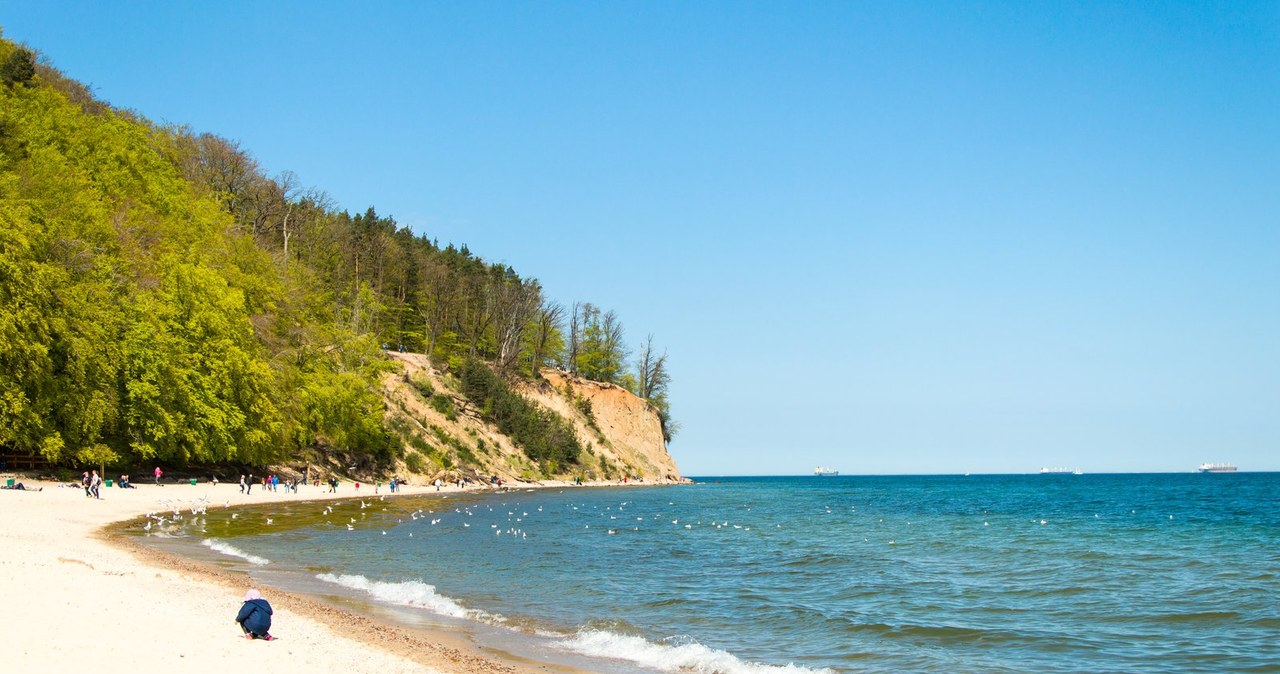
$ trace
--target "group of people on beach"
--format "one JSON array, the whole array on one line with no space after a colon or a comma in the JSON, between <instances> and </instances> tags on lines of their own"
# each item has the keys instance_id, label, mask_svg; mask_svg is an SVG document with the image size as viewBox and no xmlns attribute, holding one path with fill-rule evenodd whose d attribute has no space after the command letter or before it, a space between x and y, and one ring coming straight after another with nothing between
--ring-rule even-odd
<instances>
[{"instance_id":1,"label":"group of people on beach","mask_svg":"<svg viewBox=\"0 0 1280 674\"><path fill-rule=\"evenodd\" d=\"M261 478L261 485L264 490L275 492L280 491L281 483L280 475L269 475ZM253 475L240 475L240 492L244 494L250 494L255 482ZM284 482L284 491L287 492L297 493L299 485L304 482L300 480L296 481L288 477ZM216 485L216 477L214 481Z\"/></svg>"},{"instance_id":2,"label":"group of people on beach","mask_svg":"<svg viewBox=\"0 0 1280 674\"><path fill-rule=\"evenodd\" d=\"M100 488L102 484L102 479L95 469L91 471L83 473L81 482L85 492L85 496L91 498L100 499Z\"/></svg>"}]
</instances>

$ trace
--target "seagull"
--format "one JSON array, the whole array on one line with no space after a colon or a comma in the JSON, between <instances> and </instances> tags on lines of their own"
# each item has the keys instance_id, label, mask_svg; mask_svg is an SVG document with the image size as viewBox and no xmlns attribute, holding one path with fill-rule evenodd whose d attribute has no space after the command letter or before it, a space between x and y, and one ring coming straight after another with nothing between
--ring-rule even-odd
<instances>
[{"instance_id":1,"label":"seagull","mask_svg":"<svg viewBox=\"0 0 1280 674\"><path fill-rule=\"evenodd\" d=\"M266 520L266 524L270 526L273 522L272 518L267 518Z\"/></svg>"},{"instance_id":2,"label":"seagull","mask_svg":"<svg viewBox=\"0 0 1280 674\"><path fill-rule=\"evenodd\" d=\"M347 524L347 530L350 531L354 530L354 528L351 524Z\"/></svg>"}]
</instances>

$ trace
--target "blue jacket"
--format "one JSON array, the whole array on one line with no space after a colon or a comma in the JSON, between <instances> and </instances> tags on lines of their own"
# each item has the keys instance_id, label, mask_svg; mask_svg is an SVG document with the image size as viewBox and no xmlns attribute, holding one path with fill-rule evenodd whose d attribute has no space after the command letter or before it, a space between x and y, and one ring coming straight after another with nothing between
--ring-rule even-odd
<instances>
[{"instance_id":1,"label":"blue jacket","mask_svg":"<svg viewBox=\"0 0 1280 674\"><path fill-rule=\"evenodd\" d=\"M242 606L235 620L251 632L259 636L267 634L271 625L272 610L268 602L260 598L247 601Z\"/></svg>"}]
</instances>

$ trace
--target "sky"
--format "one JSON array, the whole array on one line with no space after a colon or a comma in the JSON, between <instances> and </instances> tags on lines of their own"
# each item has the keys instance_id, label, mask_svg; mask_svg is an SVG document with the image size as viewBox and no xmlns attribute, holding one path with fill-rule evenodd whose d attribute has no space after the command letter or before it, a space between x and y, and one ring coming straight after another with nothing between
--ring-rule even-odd
<instances>
[{"instance_id":1,"label":"sky","mask_svg":"<svg viewBox=\"0 0 1280 674\"><path fill-rule=\"evenodd\" d=\"M114 106L239 141L271 175L289 170L349 211L375 210L433 239L458 244L540 280L548 296L564 304L585 300L619 313L633 347L650 334L669 355L672 409L681 429L669 449L685 475L802 474L822 465L845 473L1020 473L1056 465L1091 472L1191 471L1202 462L1232 462L1244 470L1280 470L1280 3L928 2L81 2L9 0L0 6L4 37L30 45Z\"/></svg>"}]
</instances>

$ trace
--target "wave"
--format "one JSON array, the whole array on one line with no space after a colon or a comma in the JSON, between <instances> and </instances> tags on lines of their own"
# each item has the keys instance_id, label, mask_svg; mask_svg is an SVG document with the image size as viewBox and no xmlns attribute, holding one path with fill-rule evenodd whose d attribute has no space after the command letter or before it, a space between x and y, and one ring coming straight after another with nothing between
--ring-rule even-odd
<instances>
[{"instance_id":1,"label":"wave","mask_svg":"<svg viewBox=\"0 0 1280 674\"><path fill-rule=\"evenodd\" d=\"M315 576L319 580L362 592L381 602L424 609L449 617L478 620L491 623L504 623L503 617L476 609L467 609L452 599L436 592L435 586L418 581L392 582L374 581L359 575L337 575L326 573Z\"/></svg>"},{"instance_id":2,"label":"wave","mask_svg":"<svg viewBox=\"0 0 1280 674\"><path fill-rule=\"evenodd\" d=\"M211 538L202 540L203 545L217 552L230 556L242 559L256 565L266 565L270 563L268 559L245 552L229 544L216 539Z\"/></svg>"},{"instance_id":3,"label":"wave","mask_svg":"<svg viewBox=\"0 0 1280 674\"><path fill-rule=\"evenodd\" d=\"M607 631L584 629L572 637L556 642L560 648L583 655L625 660L644 666L668 672L695 672L699 674L835 674L834 669L812 669L793 664L783 665L769 665L745 661L725 651L713 649L688 639L673 639L666 643L655 643L638 636L623 635Z\"/></svg>"}]
</instances>

